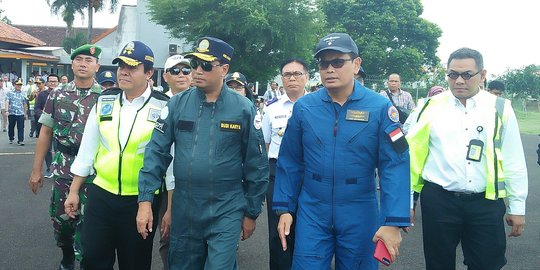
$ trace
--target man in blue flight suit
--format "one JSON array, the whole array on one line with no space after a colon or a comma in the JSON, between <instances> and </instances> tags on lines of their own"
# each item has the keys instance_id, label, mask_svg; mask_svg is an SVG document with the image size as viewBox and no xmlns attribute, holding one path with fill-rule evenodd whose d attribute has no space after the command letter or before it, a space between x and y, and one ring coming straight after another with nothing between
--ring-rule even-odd
<instances>
[{"instance_id":1,"label":"man in blue flight suit","mask_svg":"<svg viewBox=\"0 0 540 270\"><path fill-rule=\"evenodd\" d=\"M383 240L391 255L392 259L396 258L401 240L400 227L410 226L410 189L408 145L400 128L398 111L387 99L364 87L353 78L358 71L361 63L356 45L349 35L342 33L333 33L321 39L317 46L315 55L324 88L300 99L295 103L281 145L276 172L273 208L280 217L278 228L284 251L287 247L286 240L292 222L297 222L293 269L329 269L334 254L336 269L377 269L377 263L373 256L376 241ZM375 169L379 170L380 184L380 207L379 209L375 178ZM294 221L291 213L297 214Z\"/></svg>"},{"instance_id":2,"label":"man in blue flight suit","mask_svg":"<svg viewBox=\"0 0 540 270\"><path fill-rule=\"evenodd\" d=\"M250 100L236 93L224 84L223 79L228 71L233 49L230 45L221 40L210 37L199 38L197 50L185 56L191 60L193 87L172 97L157 123L151 140L146 148L144 164L139 177L139 207L137 219L138 230L144 238L151 229L153 221L150 203L153 199L155 190L160 188L164 174L171 160L170 149L173 142L175 155L173 165L175 184L171 207L172 215L170 232L169 269L236 269L236 252L241 230L243 240L249 238L255 229L255 221L261 211L262 202L268 185L268 168L267 155L260 123L255 121L256 110Z\"/></svg>"}]
</instances>

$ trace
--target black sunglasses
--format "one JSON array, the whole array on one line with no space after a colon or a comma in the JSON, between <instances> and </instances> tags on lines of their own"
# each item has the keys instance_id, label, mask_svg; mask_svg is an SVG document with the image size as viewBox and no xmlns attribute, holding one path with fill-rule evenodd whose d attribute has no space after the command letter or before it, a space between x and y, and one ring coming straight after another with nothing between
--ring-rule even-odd
<instances>
[{"instance_id":1,"label":"black sunglasses","mask_svg":"<svg viewBox=\"0 0 540 270\"><path fill-rule=\"evenodd\" d=\"M330 60L328 61L320 59L317 59L316 62L318 65L320 69L327 69L329 66L330 65L335 68L342 68L347 61L351 61L351 63L354 59L353 58L347 59L335 58L337 59Z\"/></svg>"},{"instance_id":2,"label":"black sunglasses","mask_svg":"<svg viewBox=\"0 0 540 270\"><path fill-rule=\"evenodd\" d=\"M450 79L455 80L459 78L461 76L464 80L468 80L475 76L481 72L481 70L473 74L471 74L467 72L462 73L452 72L448 73L447 75Z\"/></svg>"},{"instance_id":3,"label":"black sunglasses","mask_svg":"<svg viewBox=\"0 0 540 270\"><path fill-rule=\"evenodd\" d=\"M174 67L166 70L166 72L168 72L172 75L179 75L180 73L180 72L184 75L188 75L191 73L192 69L189 67L177 68L179 67Z\"/></svg>"},{"instance_id":4,"label":"black sunglasses","mask_svg":"<svg viewBox=\"0 0 540 270\"><path fill-rule=\"evenodd\" d=\"M221 66L221 64L215 64L215 65L210 62L197 60L196 59L192 59L190 62L190 65L192 69L196 70L199 66L201 67L203 71L209 72L212 71L213 67Z\"/></svg>"}]
</instances>

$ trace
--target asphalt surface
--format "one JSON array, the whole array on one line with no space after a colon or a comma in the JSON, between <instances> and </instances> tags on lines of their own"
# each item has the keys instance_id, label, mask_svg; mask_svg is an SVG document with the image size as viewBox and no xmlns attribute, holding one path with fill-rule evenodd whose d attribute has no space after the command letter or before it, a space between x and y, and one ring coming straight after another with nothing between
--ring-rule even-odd
<instances>
[{"instance_id":1,"label":"asphalt surface","mask_svg":"<svg viewBox=\"0 0 540 270\"><path fill-rule=\"evenodd\" d=\"M48 209L51 193L51 180L46 179L43 189L36 195L32 194L27 185L27 181L31 169L36 138L25 138L25 146L12 145L8 144L7 133L0 132L0 214L1 218L0 227L0 270L17 269L25 270L44 269L57 269L61 256L61 250L56 247L53 235L52 224L48 215ZM540 269L540 167L536 163L536 147L539 137L534 135L523 135L522 138L525 151L529 176L529 196L527 202L527 223L524 235L517 238L508 238L507 245L507 255L508 265L503 269ZM257 229L251 238L241 243L238 249L238 263L240 269L256 270L268 269L268 259L266 213L263 212L257 222ZM418 214L413 231L408 234L403 234L403 240L400 250L400 256L392 267L381 267L381 269L396 269L413 270L425 268L422 249L420 212ZM153 269L162 269L161 261L156 247L154 248ZM461 252L458 248L458 269L463 269ZM30 126L27 120L26 127Z\"/></svg>"}]
</instances>

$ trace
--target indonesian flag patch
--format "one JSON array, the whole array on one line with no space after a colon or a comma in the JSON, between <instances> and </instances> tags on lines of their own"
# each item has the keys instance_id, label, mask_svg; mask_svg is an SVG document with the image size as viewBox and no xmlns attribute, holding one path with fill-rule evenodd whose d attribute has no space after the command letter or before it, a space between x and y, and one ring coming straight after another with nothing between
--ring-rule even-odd
<instances>
[{"instance_id":1,"label":"indonesian flag patch","mask_svg":"<svg viewBox=\"0 0 540 270\"><path fill-rule=\"evenodd\" d=\"M392 145L392 146L396 152L401 153L408 149L408 144L406 140L403 132L400 127L395 128L395 129L388 133L389 138L390 138Z\"/></svg>"}]
</instances>

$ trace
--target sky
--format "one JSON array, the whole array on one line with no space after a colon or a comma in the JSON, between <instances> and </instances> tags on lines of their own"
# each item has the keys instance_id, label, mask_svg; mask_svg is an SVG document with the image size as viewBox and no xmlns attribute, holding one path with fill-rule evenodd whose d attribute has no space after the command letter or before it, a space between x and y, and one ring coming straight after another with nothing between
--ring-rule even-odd
<instances>
[{"instance_id":1,"label":"sky","mask_svg":"<svg viewBox=\"0 0 540 270\"><path fill-rule=\"evenodd\" d=\"M462 47L468 47L478 50L483 54L485 67L491 76L501 74L509 69L514 69L533 64L540 65L540 0L451 0L421 0L424 7L422 17L436 24L442 29L443 33L439 40L440 44L437 54L445 66L448 57L451 52ZM36 25L49 25L64 26L65 24L59 16L50 14L50 9L45 0L1 0L0 7L13 24ZM113 28L117 23L120 7L115 14L110 14L105 10L94 15L94 27ZM76 27L86 27L87 22L78 16L75 23ZM120 5L135 5L138 0L119 0Z\"/></svg>"}]
</instances>

